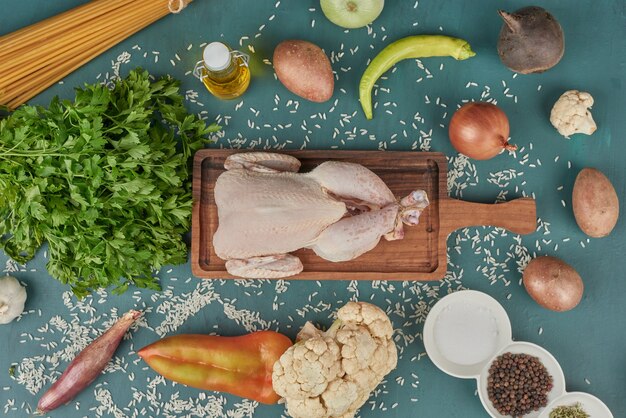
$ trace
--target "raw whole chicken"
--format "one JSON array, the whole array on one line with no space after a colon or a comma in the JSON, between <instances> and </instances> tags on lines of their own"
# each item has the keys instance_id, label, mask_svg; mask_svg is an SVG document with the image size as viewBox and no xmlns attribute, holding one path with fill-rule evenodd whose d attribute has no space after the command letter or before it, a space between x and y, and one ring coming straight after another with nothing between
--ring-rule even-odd
<instances>
[{"instance_id":1,"label":"raw whole chicken","mask_svg":"<svg viewBox=\"0 0 626 418\"><path fill-rule=\"evenodd\" d=\"M417 190L398 201L379 176L359 164L331 161L324 162L308 173L298 173L300 160L284 154L254 152L234 154L227 158L224 165L226 170L216 181L214 192L218 213L219 224L212 240L217 256L226 261L226 269L232 275L247 278L283 278L300 273L304 269L300 259L290 253L302 248L312 249L317 255L329 261L338 262L351 260L374 248L383 236L388 240L403 239L403 225L417 225L422 211L429 204L426 192Z\"/></svg>"}]
</instances>

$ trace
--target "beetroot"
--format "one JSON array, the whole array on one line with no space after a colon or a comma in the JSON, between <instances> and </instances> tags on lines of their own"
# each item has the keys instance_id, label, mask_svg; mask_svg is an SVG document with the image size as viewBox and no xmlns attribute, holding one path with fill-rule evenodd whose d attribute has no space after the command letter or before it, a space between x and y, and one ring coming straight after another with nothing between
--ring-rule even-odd
<instances>
[{"instance_id":1,"label":"beetroot","mask_svg":"<svg viewBox=\"0 0 626 418\"><path fill-rule=\"evenodd\" d=\"M501 60L507 67L513 71L524 74L544 72L557 64L564 54L564 36L562 28L554 16L544 9L536 6L531 6L520 9L513 13L508 13L502 10L498 11L504 22L499 37L497 48Z\"/></svg>"}]
</instances>

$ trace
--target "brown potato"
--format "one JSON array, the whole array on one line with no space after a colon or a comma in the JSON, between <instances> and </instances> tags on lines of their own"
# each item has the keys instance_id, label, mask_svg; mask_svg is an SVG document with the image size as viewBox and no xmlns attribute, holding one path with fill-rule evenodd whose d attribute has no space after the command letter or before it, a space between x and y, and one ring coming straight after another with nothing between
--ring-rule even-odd
<instances>
[{"instance_id":1,"label":"brown potato","mask_svg":"<svg viewBox=\"0 0 626 418\"><path fill-rule=\"evenodd\" d=\"M572 198L574 215L579 226L584 233L591 237L597 238L604 237L610 234L617 222L619 214L619 201L615 190L609 179L601 171L591 168L584 168L578 175L575 181Z\"/></svg>"},{"instance_id":2,"label":"brown potato","mask_svg":"<svg viewBox=\"0 0 626 418\"><path fill-rule=\"evenodd\" d=\"M273 62L277 77L286 88L297 95L313 102L325 102L332 97L334 89L334 77L329 59L318 46L309 42L300 40L287 40L280 43L274 51Z\"/></svg>"},{"instance_id":3,"label":"brown potato","mask_svg":"<svg viewBox=\"0 0 626 418\"><path fill-rule=\"evenodd\" d=\"M559 259L548 256L541 256L530 261L523 273L523 282L526 289L530 296L540 305L545 308L555 311L565 311L570 310L577 306L581 299L583 294L584 288L583 282L580 276L571 266Z\"/></svg>"}]
</instances>

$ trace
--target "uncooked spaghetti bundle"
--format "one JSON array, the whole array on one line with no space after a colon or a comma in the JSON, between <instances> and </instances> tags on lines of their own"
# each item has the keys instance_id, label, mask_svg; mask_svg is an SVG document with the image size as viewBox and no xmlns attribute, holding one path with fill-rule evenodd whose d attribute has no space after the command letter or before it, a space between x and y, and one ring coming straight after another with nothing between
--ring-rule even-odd
<instances>
[{"instance_id":1,"label":"uncooked spaghetti bundle","mask_svg":"<svg viewBox=\"0 0 626 418\"><path fill-rule=\"evenodd\" d=\"M93 0L88 3L37 23L0 37L0 104L13 109L22 104L97 56L154 22L171 13L178 13L193 0Z\"/></svg>"}]
</instances>

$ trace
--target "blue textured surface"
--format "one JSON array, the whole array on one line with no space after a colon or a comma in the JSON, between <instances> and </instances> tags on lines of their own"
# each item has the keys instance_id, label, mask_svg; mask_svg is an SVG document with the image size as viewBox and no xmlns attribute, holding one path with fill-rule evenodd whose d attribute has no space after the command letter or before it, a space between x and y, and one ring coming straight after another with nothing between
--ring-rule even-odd
<instances>
[{"instance_id":1,"label":"blue textured surface","mask_svg":"<svg viewBox=\"0 0 626 418\"><path fill-rule=\"evenodd\" d=\"M413 1L389 1L373 28L375 38L364 29L345 32L325 19L316 1L228 1L196 0L188 10L160 21L96 59L32 101L44 105L54 94L71 98L72 87L113 74L112 65L123 51L131 52L130 62L121 64L121 73L140 65L154 74L169 73L183 81L183 91L193 89L200 94L188 104L191 111L206 111L209 118L231 116L218 146L285 145L290 148L301 148L307 135L309 149L379 149L386 141L387 149L408 150L425 142L419 131L432 132L431 149L455 157L445 129L454 108L464 99L479 99L486 85L510 118L512 142L525 149L514 157L503 154L490 161L469 166L458 182L469 185L463 191L463 199L491 202L504 190L508 199L534 193L538 202L538 216L550 226L522 239L518 248L516 238L483 227L453 234L447 243L452 248L460 238L459 251L450 248L450 273L442 283L364 283L291 281L284 290L270 282L202 282L192 278L188 264L161 271L162 283L167 292L151 301L152 292L131 290L123 296L96 296L87 300L94 310L71 308L75 301L62 302L64 287L45 273L44 250L16 276L28 284L27 314L18 322L0 326L0 410L9 417L25 417L25 403L35 405L37 397L28 391L23 381L28 363L45 369L42 374L51 375L49 356L72 344L70 332L54 316L78 324L91 322L100 329L115 307L120 313L134 306L152 306L144 324L118 350L120 370L110 371L76 399L80 407L68 406L49 416L70 418L88 416L166 416L165 402L175 394L205 406L204 412L172 413L168 416L228 416L276 417L283 407L258 406L253 413L237 407L238 399L226 396L227 404L211 404L195 390L158 382L154 401L132 399L137 389L145 394L154 375L129 352L159 338L153 329L172 320L167 314L186 307L186 299L199 301L198 313L184 321L176 332L218 332L229 336L268 326L293 336L306 319L329 325L331 312L356 295L388 310L395 326L406 338L400 338L401 361L379 394L361 410L361 416L486 417L475 392L475 382L452 378L439 371L422 353L421 333L424 310L447 292L462 287L484 291L498 299L510 315L515 339L538 343L553 353L565 372L568 390L586 391L603 399L616 417L626 417L626 293L625 222L620 221L610 237L588 242L576 225L571 210L571 189L577 172L585 166L598 167L612 180L624 208L626 160L626 89L626 2L622 0L575 1L556 0L543 4L560 20L566 35L566 54L557 67L543 74L513 77L496 56L495 45L501 23L495 9L513 10L529 4L521 1L421 0L416 9ZM379 91L374 121L364 121L357 98L357 82L368 60L390 40L418 33L443 33L468 39L478 56L463 63L439 58L422 61L434 76L430 78L412 62L403 62L379 84L390 92ZM262 63L279 41L289 38L307 39L330 51L346 53L333 66L339 77L334 98L339 99L332 112L333 103L288 105L286 101L297 99L274 80L271 68ZM200 43L221 38L237 48L241 36L249 36L242 46L254 45L253 82L243 101L218 102L191 76L186 74L200 57ZM517 262L522 260L523 246L531 253L556 255L574 266L585 281L585 295L578 308L568 313L554 313L537 306L520 286ZM592 111L599 128L593 136L564 139L548 123L550 107L565 89L588 90L596 100ZM7 33L82 2L23 0L6 7L0 17L0 34ZM516 177L497 185L491 173L512 168ZM107 389L120 410L113 413L104 394ZM13 363L19 364L14 381L6 372ZM459 187L453 184L452 194L458 196ZM416 111L425 122L414 121ZM53 340L58 346L44 346Z\"/></svg>"}]
</instances>

